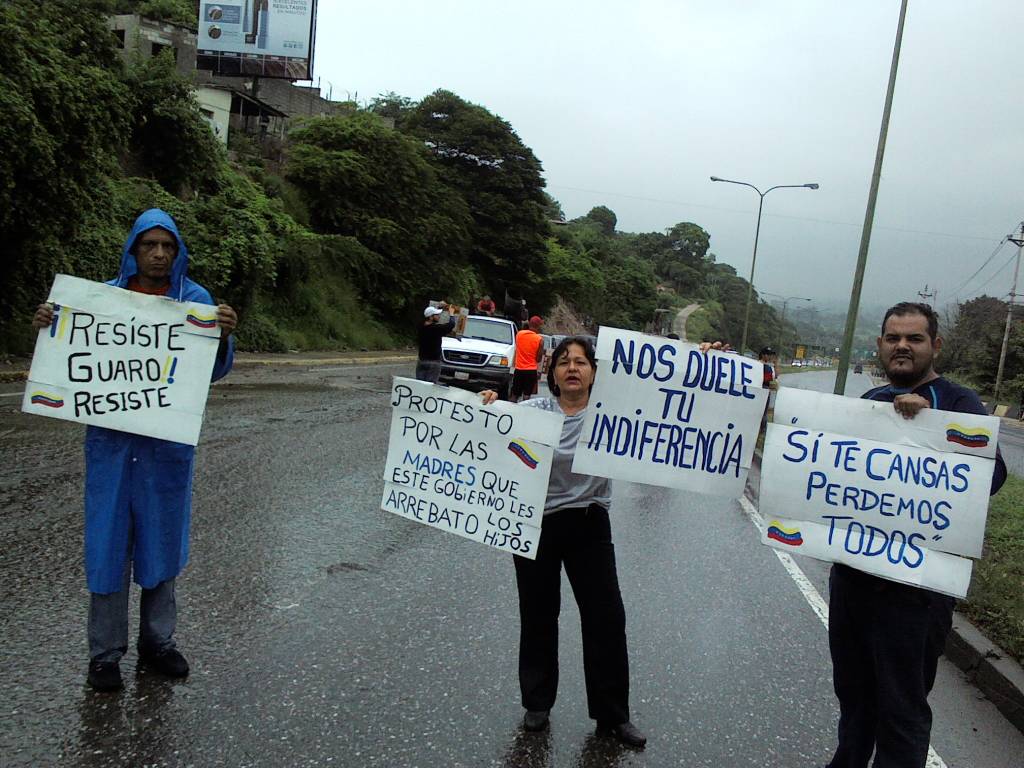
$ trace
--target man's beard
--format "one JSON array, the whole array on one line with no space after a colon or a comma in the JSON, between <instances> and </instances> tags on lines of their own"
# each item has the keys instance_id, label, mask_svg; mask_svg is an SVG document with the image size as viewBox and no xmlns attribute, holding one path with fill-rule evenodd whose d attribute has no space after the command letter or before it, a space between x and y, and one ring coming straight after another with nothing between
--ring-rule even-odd
<instances>
[{"instance_id":1,"label":"man's beard","mask_svg":"<svg viewBox=\"0 0 1024 768\"><path fill-rule=\"evenodd\" d=\"M895 361L895 358L890 359L890 366L886 366L886 375L892 385L899 388L907 388L917 383L922 378L929 367L931 360L921 364L911 358L912 369L907 369L893 370L891 363Z\"/></svg>"}]
</instances>

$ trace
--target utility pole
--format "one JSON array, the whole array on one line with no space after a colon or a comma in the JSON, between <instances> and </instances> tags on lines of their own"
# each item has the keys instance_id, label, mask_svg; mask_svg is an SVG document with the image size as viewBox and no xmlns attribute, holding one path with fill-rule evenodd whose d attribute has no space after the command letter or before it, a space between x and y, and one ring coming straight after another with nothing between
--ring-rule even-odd
<instances>
[{"instance_id":1,"label":"utility pole","mask_svg":"<svg viewBox=\"0 0 1024 768\"><path fill-rule=\"evenodd\" d=\"M888 83L874 165L865 215L857 263L846 322L834 392L834 394L844 395L857 317L859 313L859 304L877 197L891 111L908 2L908 0L902 0Z\"/></svg>"},{"instance_id":2,"label":"utility pole","mask_svg":"<svg viewBox=\"0 0 1024 768\"><path fill-rule=\"evenodd\" d=\"M1021 222L1019 233L1015 236L1010 234L1006 239L1018 246L1018 250L1011 290L1009 297L1005 326L993 395L993 403L997 406L1003 376L1015 302L1017 285L1022 253L1024 249L1024 222Z\"/></svg>"},{"instance_id":3,"label":"utility pole","mask_svg":"<svg viewBox=\"0 0 1024 768\"><path fill-rule=\"evenodd\" d=\"M921 299L923 303L928 303L928 300L931 299L935 300L937 296L937 289L933 289L929 294L928 290L928 286L927 283L923 291L919 291L918 295ZM935 303L933 300L932 305L934 308Z\"/></svg>"}]
</instances>

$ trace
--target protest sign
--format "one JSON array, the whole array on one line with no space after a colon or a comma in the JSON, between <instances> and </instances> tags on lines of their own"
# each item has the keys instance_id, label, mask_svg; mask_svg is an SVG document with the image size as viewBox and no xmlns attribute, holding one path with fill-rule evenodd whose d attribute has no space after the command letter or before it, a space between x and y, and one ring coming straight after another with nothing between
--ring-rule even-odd
<instances>
[{"instance_id":1,"label":"protest sign","mask_svg":"<svg viewBox=\"0 0 1024 768\"><path fill-rule=\"evenodd\" d=\"M999 420L987 415L945 412L931 408L922 409L913 419L906 419L896 411L891 402L848 398L837 395L787 388L776 404L773 421L780 424L811 429L876 440L881 442L925 447L942 452L955 452L995 459Z\"/></svg>"},{"instance_id":2,"label":"protest sign","mask_svg":"<svg viewBox=\"0 0 1024 768\"><path fill-rule=\"evenodd\" d=\"M392 416L381 509L533 560L536 556L554 448L560 439L564 416L534 408L518 407L500 400L484 407L481 395L416 380L395 377L391 392Z\"/></svg>"},{"instance_id":3,"label":"protest sign","mask_svg":"<svg viewBox=\"0 0 1024 768\"><path fill-rule=\"evenodd\" d=\"M770 546L848 565L890 579L964 597L969 586L971 562L964 557L980 557L994 464L995 447L999 421L991 417L926 409L909 421L895 413L894 405L784 388L779 394L775 412L776 423L768 425L762 464L760 508L768 524L761 540Z\"/></svg>"},{"instance_id":4,"label":"protest sign","mask_svg":"<svg viewBox=\"0 0 1024 768\"><path fill-rule=\"evenodd\" d=\"M743 491L769 390L763 388L763 364L739 355L712 351L701 353L696 345L619 329L601 327L597 344L598 370L573 464L574 472L650 484L682 488L708 494L738 497Z\"/></svg>"},{"instance_id":5,"label":"protest sign","mask_svg":"<svg viewBox=\"0 0 1024 768\"><path fill-rule=\"evenodd\" d=\"M39 331L22 405L22 411L193 445L197 445L220 336L214 306L152 296L65 275L57 275L48 300L55 308L52 326Z\"/></svg>"}]
</instances>

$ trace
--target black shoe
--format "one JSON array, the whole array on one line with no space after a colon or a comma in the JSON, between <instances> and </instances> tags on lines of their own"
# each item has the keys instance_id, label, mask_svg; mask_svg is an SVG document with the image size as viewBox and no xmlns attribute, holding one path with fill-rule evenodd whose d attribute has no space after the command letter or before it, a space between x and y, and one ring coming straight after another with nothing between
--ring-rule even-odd
<instances>
[{"instance_id":1,"label":"black shoe","mask_svg":"<svg viewBox=\"0 0 1024 768\"><path fill-rule=\"evenodd\" d=\"M87 678L88 683L95 691L104 692L115 691L124 688L119 667L119 662L90 661Z\"/></svg>"},{"instance_id":2,"label":"black shoe","mask_svg":"<svg viewBox=\"0 0 1024 768\"><path fill-rule=\"evenodd\" d=\"M155 653L140 650L139 657L140 665L165 676L173 678L186 678L189 673L189 666L187 661L177 649L172 647Z\"/></svg>"},{"instance_id":3,"label":"black shoe","mask_svg":"<svg viewBox=\"0 0 1024 768\"><path fill-rule=\"evenodd\" d=\"M644 749L647 739L637 728L632 722L628 721L611 726L599 724L597 730L600 735L605 735L614 737L622 744L639 749Z\"/></svg>"},{"instance_id":4,"label":"black shoe","mask_svg":"<svg viewBox=\"0 0 1024 768\"><path fill-rule=\"evenodd\" d=\"M549 726L549 711L543 710L541 711L527 711L523 719L523 730L530 732L538 732L543 730Z\"/></svg>"}]
</instances>

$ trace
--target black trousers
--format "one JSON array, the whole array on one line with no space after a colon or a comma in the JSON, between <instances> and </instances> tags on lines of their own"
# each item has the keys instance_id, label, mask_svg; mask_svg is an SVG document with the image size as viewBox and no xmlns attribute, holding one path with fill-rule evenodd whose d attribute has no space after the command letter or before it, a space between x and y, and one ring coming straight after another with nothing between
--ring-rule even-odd
<instances>
[{"instance_id":1,"label":"black trousers","mask_svg":"<svg viewBox=\"0 0 1024 768\"><path fill-rule=\"evenodd\" d=\"M834 687L840 706L838 745L829 768L866 768L874 750L874 768L925 768L933 716L926 699L935 681L937 663L951 627L954 599L931 591L887 581L841 566L833 566L830 582L829 645L833 663Z\"/></svg>"},{"instance_id":2,"label":"black trousers","mask_svg":"<svg viewBox=\"0 0 1024 768\"><path fill-rule=\"evenodd\" d=\"M629 720L628 696L629 678L624 609L618 582L608 512L599 506L593 504L588 508L564 510L545 516L536 560L515 556L521 623L519 674L523 706L528 710L550 710L555 702L558 682L558 620L560 609L560 575L563 562L580 612L585 676L589 716L602 725L615 725Z\"/></svg>"}]
</instances>

